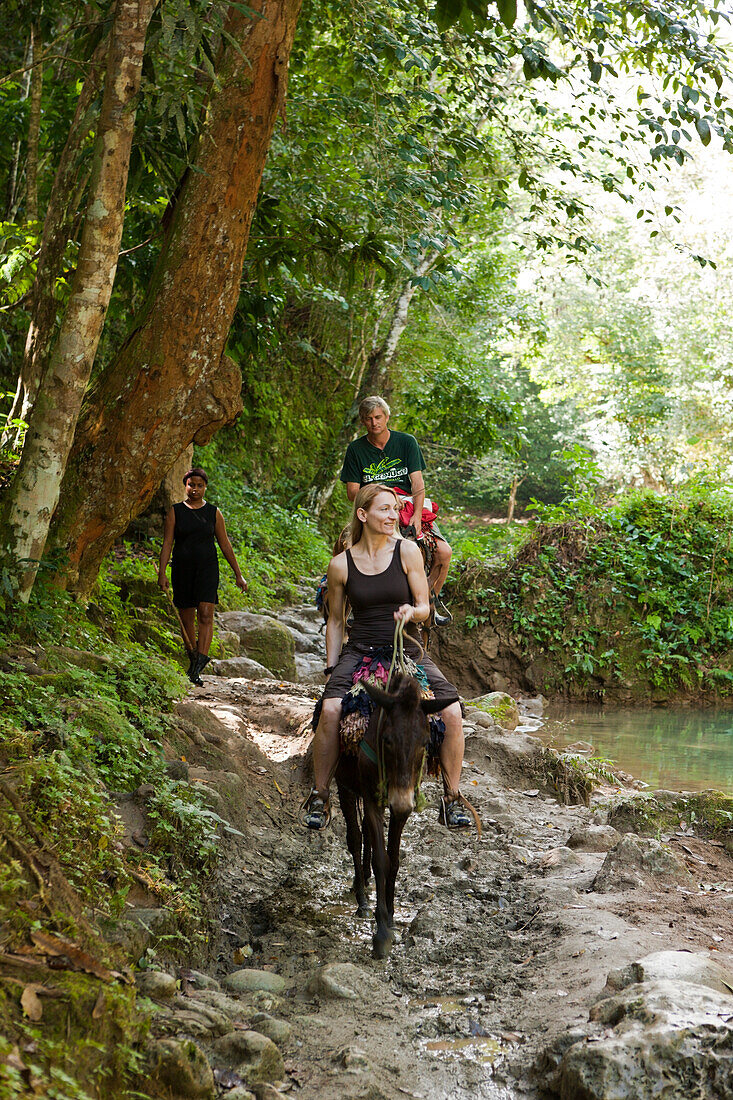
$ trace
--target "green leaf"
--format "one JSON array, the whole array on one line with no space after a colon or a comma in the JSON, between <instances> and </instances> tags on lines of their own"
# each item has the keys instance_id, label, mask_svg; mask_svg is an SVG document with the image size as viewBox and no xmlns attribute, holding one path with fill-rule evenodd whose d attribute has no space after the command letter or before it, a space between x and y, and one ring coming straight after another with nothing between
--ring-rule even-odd
<instances>
[{"instance_id":1,"label":"green leaf","mask_svg":"<svg viewBox=\"0 0 733 1100\"><path fill-rule=\"evenodd\" d=\"M710 143L712 135L711 132L710 127L706 119L700 118L695 121L695 126L699 136L703 145L706 146Z\"/></svg>"},{"instance_id":2,"label":"green leaf","mask_svg":"<svg viewBox=\"0 0 733 1100\"><path fill-rule=\"evenodd\" d=\"M507 28L511 28L515 23L517 15L517 0L496 0L498 10L501 21Z\"/></svg>"}]
</instances>

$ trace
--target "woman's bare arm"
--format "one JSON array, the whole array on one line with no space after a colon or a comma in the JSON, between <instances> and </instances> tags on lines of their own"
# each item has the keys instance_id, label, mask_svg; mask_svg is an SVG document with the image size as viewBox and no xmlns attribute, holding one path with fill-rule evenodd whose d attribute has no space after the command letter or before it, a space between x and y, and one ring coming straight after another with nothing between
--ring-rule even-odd
<instances>
[{"instance_id":1,"label":"woman's bare arm","mask_svg":"<svg viewBox=\"0 0 733 1100\"><path fill-rule=\"evenodd\" d=\"M346 577L345 554L341 553L332 558L328 568L327 577L328 606L329 612L326 630L326 667L334 667L338 662L340 655L344 637L345 587Z\"/></svg>"},{"instance_id":2,"label":"woman's bare arm","mask_svg":"<svg viewBox=\"0 0 733 1100\"><path fill-rule=\"evenodd\" d=\"M245 593L247 589L247 582L243 577L232 546L227 534L223 517L221 512L218 508L216 513L215 534L218 543L225 558L234 572L235 580L238 587Z\"/></svg>"},{"instance_id":3,"label":"woman's bare arm","mask_svg":"<svg viewBox=\"0 0 733 1100\"><path fill-rule=\"evenodd\" d=\"M158 580L158 584L165 592L169 588L169 582L166 573L167 566L170 559L174 539L175 523L175 513L172 506L168 511L165 517L163 539L159 561Z\"/></svg>"},{"instance_id":4,"label":"woman's bare arm","mask_svg":"<svg viewBox=\"0 0 733 1100\"><path fill-rule=\"evenodd\" d=\"M400 551L402 564L407 576L409 587L415 604L403 604L394 614L395 620L420 622L426 620L430 615L429 593L424 568L422 553L416 544L408 540L403 540L400 545Z\"/></svg>"}]
</instances>

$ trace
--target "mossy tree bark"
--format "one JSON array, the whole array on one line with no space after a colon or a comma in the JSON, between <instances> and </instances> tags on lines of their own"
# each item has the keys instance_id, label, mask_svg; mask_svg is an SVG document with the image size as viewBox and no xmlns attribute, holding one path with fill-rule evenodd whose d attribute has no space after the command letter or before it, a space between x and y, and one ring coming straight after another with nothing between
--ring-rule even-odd
<instances>
[{"instance_id":1,"label":"mossy tree bark","mask_svg":"<svg viewBox=\"0 0 733 1100\"><path fill-rule=\"evenodd\" d=\"M31 413L20 465L8 494L6 509L10 560L19 571L19 589L22 600L30 595L59 496L59 491L110 300L123 226L126 187L135 118L134 102L140 87L145 36L157 0L117 0L109 49L89 193L77 265L64 318Z\"/></svg>"},{"instance_id":2,"label":"mossy tree bark","mask_svg":"<svg viewBox=\"0 0 733 1100\"><path fill-rule=\"evenodd\" d=\"M31 30L32 54L33 68L31 72L28 142L26 164L26 221L38 220L38 182L39 148L43 78L43 45L39 23L33 23Z\"/></svg>"},{"instance_id":3,"label":"mossy tree bark","mask_svg":"<svg viewBox=\"0 0 733 1100\"><path fill-rule=\"evenodd\" d=\"M80 422L52 531L51 544L66 560L58 582L84 596L92 588L102 559L113 541L147 505L166 472L192 440L202 444L241 411L241 380L235 364L223 353L238 297L249 230L274 125L286 97L288 66L301 0L260 0L253 19L232 8L228 22L229 41L217 66L218 87L212 93L193 161L194 169L185 175L145 305L129 338L96 385Z\"/></svg>"}]
</instances>

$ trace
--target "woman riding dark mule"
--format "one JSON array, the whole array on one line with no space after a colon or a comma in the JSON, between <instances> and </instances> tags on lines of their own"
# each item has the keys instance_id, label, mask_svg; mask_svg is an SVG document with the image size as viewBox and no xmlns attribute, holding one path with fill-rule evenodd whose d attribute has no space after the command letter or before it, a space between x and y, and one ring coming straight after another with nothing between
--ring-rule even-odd
<instances>
[{"instance_id":1,"label":"woman riding dark mule","mask_svg":"<svg viewBox=\"0 0 733 1100\"><path fill-rule=\"evenodd\" d=\"M393 939L395 881L399 870L401 836L407 820L416 805L416 792L423 772L429 739L428 715L442 708L441 700L424 699L421 686L415 677L393 676L391 691L385 692L365 683L365 689L377 705L357 755L342 755L335 772L340 804L346 822L348 846L354 862L354 890L358 905L357 916L369 916L366 885L370 876L370 861L374 869L377 898L376 916L377 928L373 938L373 952L380 959L388 955ZM385 848L384 817L386 805L390 810L389 833ZM357 802L363 800L363 830L359 826Z\"/></svg>"},{"instance_id":2,"label":"woman riding dark mule","mask_svg":"<svg viewBox=\"0 0 733 1100\"><path fill-rule=\"evenodd\" d=\"M314 787L307 801L305 820L310 829L325 828L329 818L329 785L339 759L339 728L342 701L353 687L353 676L366 657L393 643L396 622L405 626L405 650L409 657L419 661L435 699L439 701L446 732L439 752L445 790L441 817L451 829L472 824L458 790L464 749L461 709L457 690L423 652L415 624L426 620L430 612L429 597L421 553L414 543L401 539L397 532L399 505L394 491L372 484L361 487L356 497L346 550L332 558L328 568L329 616L326 630L327 678L321 714L313 742ZM347 644L342 648L344 637L344 605L348 597L354 617Z\"/></svg>"}]
</instances>

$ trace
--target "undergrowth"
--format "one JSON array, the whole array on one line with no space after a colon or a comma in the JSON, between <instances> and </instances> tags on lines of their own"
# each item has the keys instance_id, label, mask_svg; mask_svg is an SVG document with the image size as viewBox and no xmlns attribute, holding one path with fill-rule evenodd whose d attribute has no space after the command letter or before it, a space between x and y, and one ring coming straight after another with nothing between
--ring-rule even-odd
<instances>
[{"instance_id":1,"label":"undergrowth","mask_svg":"<svg viewBox=\"0 0 733 1100\"><path fill-rule=\"evenodd\" d=\"M733 693L733 557L731 550L733 511L729 493L698 491L666 497L648 491L635 491L597 509L586 508L583 519L571 518L556 507L546 513L503 565L476 559L465 562L457 587L465 608L467 627L506 624L529 661L541 657L547 665L547 691L558 691L570 684L642 683L653 689L727 696Z\"/></svg>"}]
</instances>

